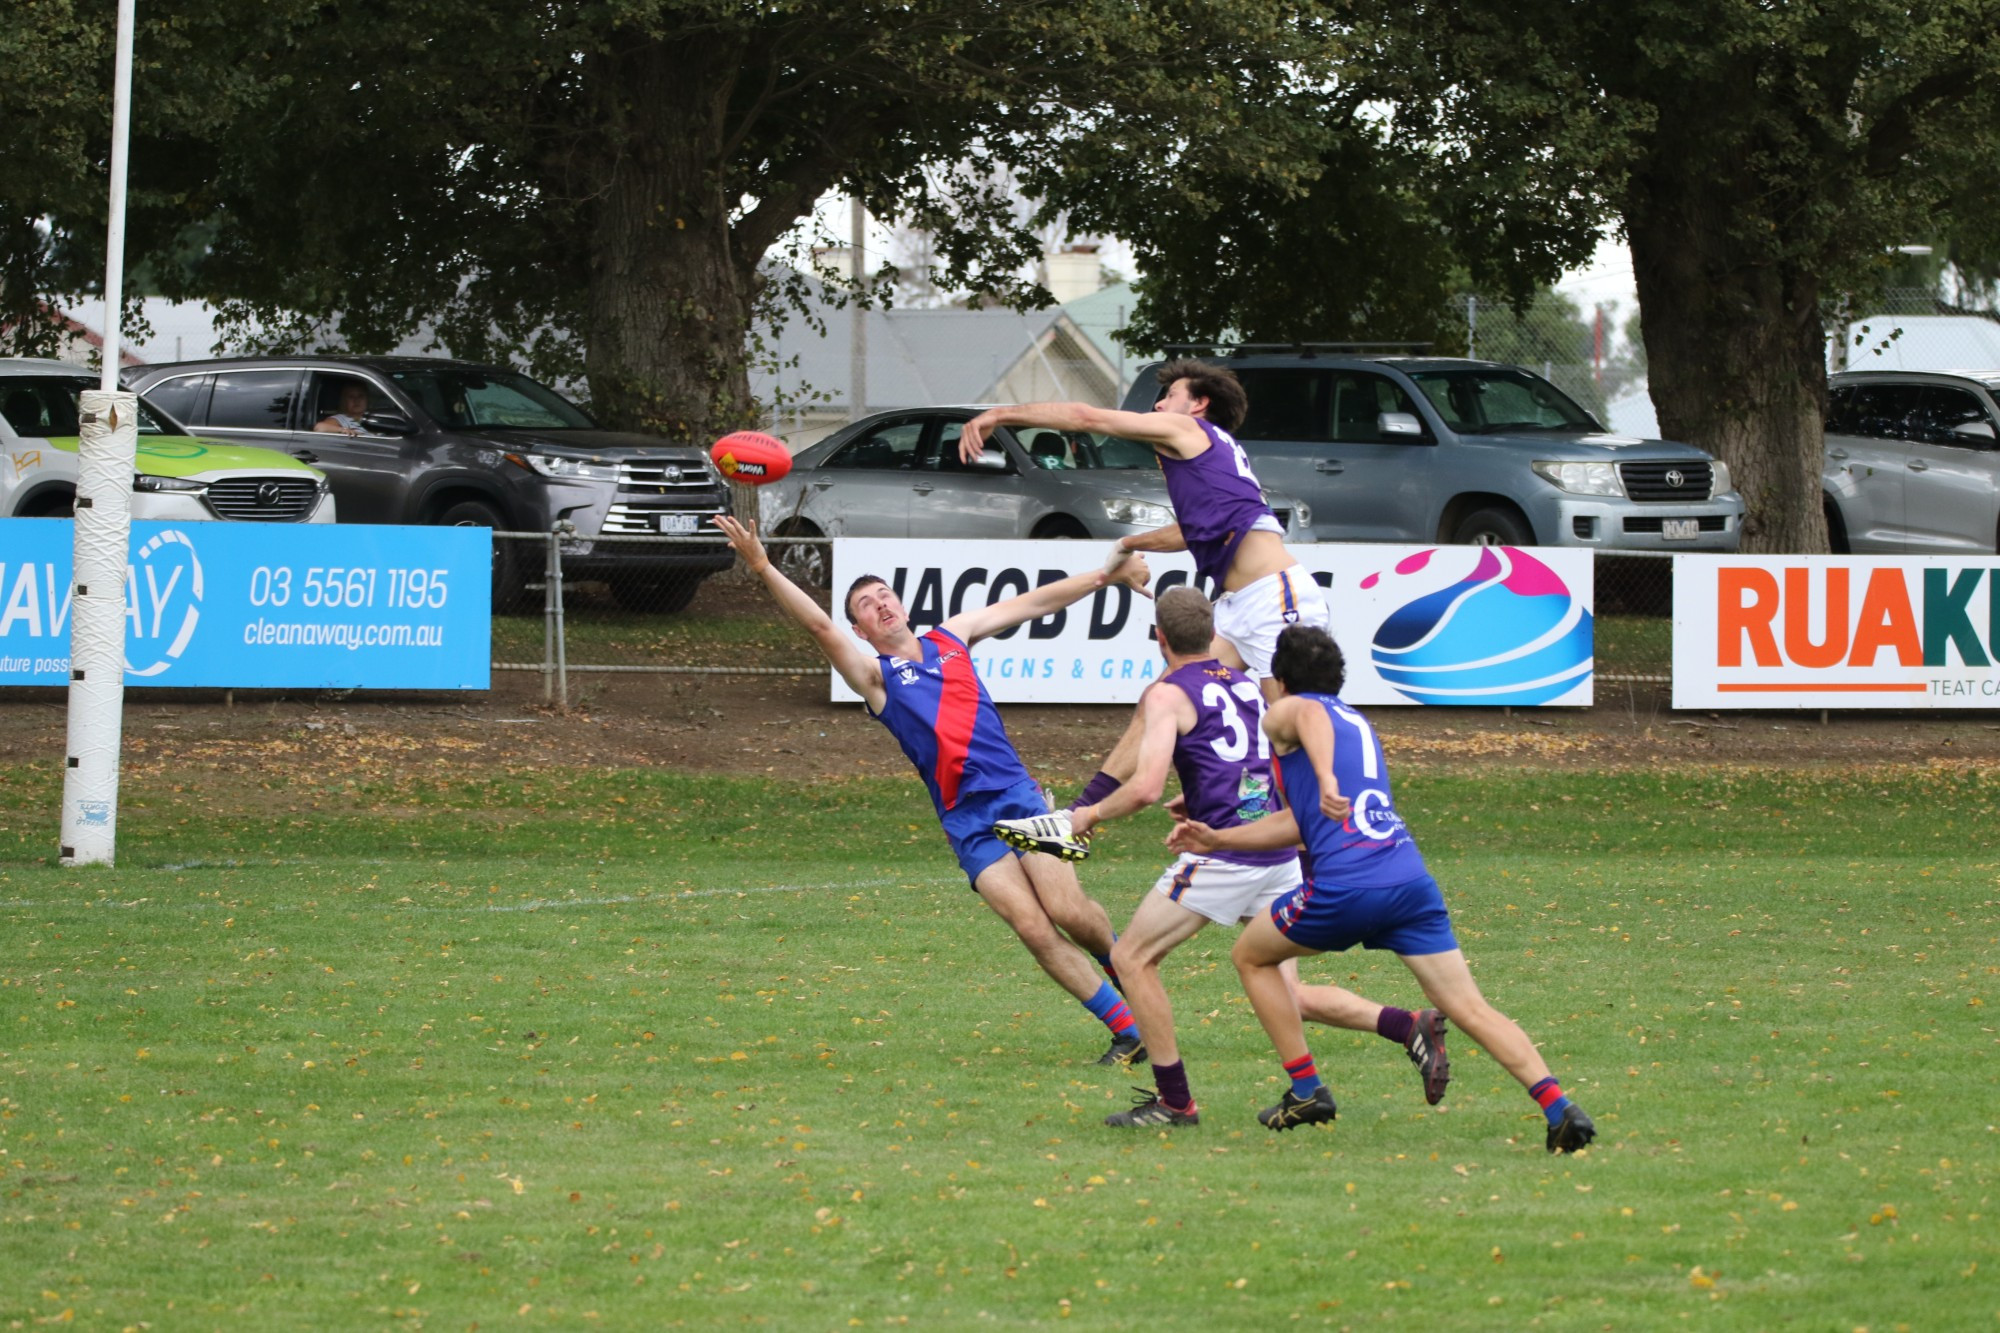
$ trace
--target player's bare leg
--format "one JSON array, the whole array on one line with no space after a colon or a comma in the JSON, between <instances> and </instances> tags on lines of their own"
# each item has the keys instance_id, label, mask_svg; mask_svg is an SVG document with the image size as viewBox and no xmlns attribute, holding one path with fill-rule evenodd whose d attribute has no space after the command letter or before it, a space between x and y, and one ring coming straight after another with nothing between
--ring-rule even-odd
<instances>
[{"instance_id":1,"label":"player's bare leg","mask_svg":"<svg viewBox=\"0 0 2000 1333\"><path fill-rule=\"evenodd\" d=\"M1111 956L1116 935L1106 908L1082 890L1074 865L1053 857L1037 853L1019 858L1018 863L1024 870L1033 892L1048 918L1077 945L1090 954L1102 957Z\"/></svg>"},{"instance_id":2,"label":"player's bare leg","mask_svg":"<svg viewBox=\"0 0 2000 1333\"><path fill-rule=\"evenodd\" d=\"M1146 1038L1150 1060L1155 1065L1179 1063L1171 1004L1160 978L1159 967L1172 950L1201 930L1208 919L1150 891L1112 950L1128 1002Z\"/></svg>"},{"instance_id":3,"label":"player's bare leg","mask_svg":"<svg viewBox=\"0 0 2000 1333\"><path fill-rule=\"evenodd\" d=\"M1521 1027L1486 1001L1473 978L1461 950L1402 958L1434 1005L1527 1088L1548 1077L1551 1071Z\"/></svg>"},{"instance_id":4,"label":"player's bare leg","mask_svg":"<svg viewBox=\"0 0 2000 1333\"><path fill-rule=\"evenodd\" d=\"M1258 1113L1259 1122L1268 1128L1281 1131L1300 1125L1332 1121L1337 1114L1333 1096L1319 1079L1304 1037L1295 983L1284 971L1285 962L1317 952L1298 946L1279 932L1269 916L1259 916L1240 936L1231 954L1247 995L1292 1082L1278 1104Z\"/></svg>"},{"instance_id":5,"label":"player's bare leg","mask_svg":"<svg viewBox=\"0 0 2000 1333\"><path fill-rule=\"evenodd\" d=\"M1282 963L1282 970L1295 988L1297 1003L1303 1019L1320 1025L1374 1033L1384 1006L1341 987L1327 984L1306 985L1298 979L1296 957Z\"/></svg>"},{"instance_id":6,"label":"player's bare leg","mask_svg":"<svg viewBox=\"0 0 2000 1333\"><path fill-rule=\"evenodd\" d=\"M1434 1005L1509 1071L1533 1096L1549 1120L1547 1146L1550 1152L1573 1152L1588 1146L1596 1134L1591 1118L1564 1096L1540 1053L1519 1025L1491 1005L1480 992L1460 949L1441 953L1401 957Z\"/></svg>"},{"instance_id":7,"label":"player's bare leg","mask_svg":"<svg viewBox=\"0 0 2000 1333\"><path fill-rule=\"evenodd\" d=\"M1089 956L1058 927L1018 857L1006 856L981 871L974 884L975 890L1014 932L1045 972L1079 1001L1089 1001L1102 984ZM1110 928L1106 916L1104 930L1108 947Z\"/></svg>"}]
</instances>

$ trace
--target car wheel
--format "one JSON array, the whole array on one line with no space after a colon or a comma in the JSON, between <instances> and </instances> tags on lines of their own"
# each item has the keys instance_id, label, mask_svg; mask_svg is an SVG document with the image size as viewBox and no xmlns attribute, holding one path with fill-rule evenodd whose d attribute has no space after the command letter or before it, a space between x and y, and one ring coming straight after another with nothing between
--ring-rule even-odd
<instances>
[{"instance_id":1,"label":"car wheel","mask_svg":"<svg viewBox=\"0 0 2000 1333\"><path fill-rule=\"evenodd\" d=\"M1851 548L1843 517L1836 502L1830 497L1823 497L1823 511L1827 528L1829 552L1835 554L1849 554Z\"/></svg>"},{"instance_id":2,"label":"car wheel","mask_svg":"<svg viewBox=\"0 0 2000 1333\"><path fill-rule=\"evenodd\" d=\"M39 496L23 509L19 516L26 518L74 518L74 492L54 492Z\"/></svg>"},{"instance_id":3,"label":"car wheel","mask_svg":"<svg viewBox=\"0 0 2000 1333\"><path fill-rule=\"evenodd\" d=\"M638 613L657 614L679 614L690 605L703 581L700 575L680 575L651 578L620 577L612 580L609 585L614 599L622 609Z\"/></svg>"},{"instance_id":4,"label":"car wheel","mask_svg":"<svg viewBox=\"0 0 2000 1333\"><path fill-rule=\"evenodd\" d=\"M1030 534L1033 539L1087 539L1089 535L1082 523L1068 515L1053 515L1039 522Z\"/></svg>"},{"instance_id":5,"label":"car wheel","mask_svg":"<svg viewBox=\"0 0 2000 1333\"><path fill-rule=\"evenodd\" d=\"M777 546L773 559L780 572L801 588L816 590L828 587L830 582L830 548L822 545L786 544ZM802 519L790 519L779 525L773 537L823 538L824 534L815 524Z\"/></svg>"},{"instance_id":6,"label":"car wheel","mask_svg":"<svg viewBox=\"0 0 2000 1333\"><path fill-rule=\"evenodd\" d=\"M526 562L521 542L496 539L493 543L491 579L492 611L497 614L520 610L525 600ZM497 508L484 501L467 499L455 502L440 512L434 521L438 526L468 526L502 529L506 526L504 518Z\"/></svg>"},{"instance_id":7,"label":"car wheel","mask_svg":"<svg viewBox=\"0 0 2000 1333\"><path fill-rule=\"evenodd\" d=\"M1460 522L1454 532L1452 540L1458 544L1524 546L1533 545L1533 535L1524 520L1512 511L1499 508L1487 508L1473 512Z\"/></svg>"}]
</instances>

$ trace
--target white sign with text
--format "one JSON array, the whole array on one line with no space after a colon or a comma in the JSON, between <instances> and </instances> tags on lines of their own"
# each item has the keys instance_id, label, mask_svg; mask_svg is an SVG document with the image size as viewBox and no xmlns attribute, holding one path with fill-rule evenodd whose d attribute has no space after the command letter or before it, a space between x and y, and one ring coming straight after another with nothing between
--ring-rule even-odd
<instances>
[{"instance_id":1,"label":"white sign with text","mask_svg":"<svg viewBox=\"0 0 2000 1333\"><path fill-rule=\"evenodd\" d=\"M1593 700L1593 566L1590 552L1552 548L1329 544L1293 546L1292 553L1323 589L1331 607L1333 633L1348 661L1344 698L1357 705L1588 706ZM1131 704L1163 668L1152 634L1152 603L1121 586L1094 592L1064 611L972 645L974 665L995 702ZM838 539L833 544L834 617L846 624L842 599L853 580L865 574L881 577L898 593L918 634L960 613L1102 565L1109 544L1095 541L919 541L895 539ZM1154 592L1191 581L1194 566L1186 554L1150 555ZM830 673L834 701L859 699L836 674Z\"/></svg>"}]
</instances>

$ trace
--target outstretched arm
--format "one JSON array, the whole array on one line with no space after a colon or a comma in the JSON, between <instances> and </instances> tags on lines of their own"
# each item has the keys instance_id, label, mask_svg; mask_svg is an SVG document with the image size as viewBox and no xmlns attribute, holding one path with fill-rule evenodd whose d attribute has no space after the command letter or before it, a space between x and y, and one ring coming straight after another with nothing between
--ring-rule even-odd
<instances>
[{"instance_id":1,"label":"outstretched arm","mask_svg":"<svg viewBox=\"0 0 2000 1333\"><path fill-rule=\"evenodd\" d=\"M995 426L1038 426L1070 431L1086 431L1132 439L1186 458L1208 447L1208 438L1192 417L1172 413L1119 411L1073 402L1041 402L998 407L984 411L965 423L959 441L961 460L969 466L983 450L986 438Z\"/></svg>"},{"instance_id":2,"label":"outstretched arm","mask_svg":"<svg viewBox=\"0 0 2000 1333\"><path fill-rule=\"evenodd\" d=\"M1218 850L1255 851L1288 849L1300 844L1298 825L1292 811L1286 809L1272 812L1252 822L1223 829L1215 829L1199 821L1184 821L1177 823L1165 843L1170 851L1204 854Z\"/></svg>"},{"instance_id":3,"label":"outstretched arm","mask_svg":"<svg viewBox=\"0 0 2000 1333\"><path fill-rule=\"evenodd\" d=\"M887 702L878 662L848 633L843 631L810 595L799 588L774 566L752 525L746 526L728 515L717 515L712 521L726 535L750 572L763 581L784 610L810 635L835 670L877 711Z\"/></svg>"},{"instance_id":4,"label":"outstretched arm","mask_svg":"<svg viewBox=\"0 0 2000 1333\"><path fill-rule=\"evenodd\" d=\"M1023 623L1050 615L1101 588L1120 583L1144 594L1151 572L1143 557L1134 556L1118 563L1114 569L1098 569L1059 580L989 606L969 609L944 621L943 627L969 645Z\"/></svg>"},{"instance_id":5,"label":"outstretched arm","mask_svg":"<svg viewBox=\"0 0 2000 1333\"><path fill-rule=\"evenodd\" d=\"M1188 693L1173 684L1158 683L1148 688L1142 703L1144 721L1136 767L1132 776L1097 803L1072 810L1072 831L1081 834L1104 822L1129 815L1155 803L1161 798L1177 739L1197 721Z\"/></svg>"}]
</instances>

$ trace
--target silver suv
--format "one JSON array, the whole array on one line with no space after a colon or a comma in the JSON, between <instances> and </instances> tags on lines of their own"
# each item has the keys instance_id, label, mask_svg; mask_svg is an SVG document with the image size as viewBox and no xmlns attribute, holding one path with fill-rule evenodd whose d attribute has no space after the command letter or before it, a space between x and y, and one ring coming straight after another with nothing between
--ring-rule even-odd
<instances>
[{"instance_id":1,"label":"silver suv","mask_svg":"<svg viewBox=\"0 0 2000 1333\"><path fill-rule=\"evenodd\" d=\"M1831 545L1835 552L1937 554L2000 552L2000 370L1941 373L1903 372L1849 372L1831 377L1822 484Z\"/></svg>"},{"instance_id":2,"label":"silver suv","mask_svg":"<svg viewBox=\"0 0 2000 1333\"><path fill-rule=\"evenodd\" d=\"M1249 398L1249 415L1236 435L1266 486L1306 501L1319 540L1567 546L1616 550L1735 551L1740 541L1743 504L1723 463L1691 445L1615 435L1547 380L1519 367L1468 359L1354 354L1304 347L1290 352L1247 347L1213 358L1239 375ZM1159 394L1154 365L1141 370L1124 406L1147 411Z\"/></svg>"}]
</instances>

